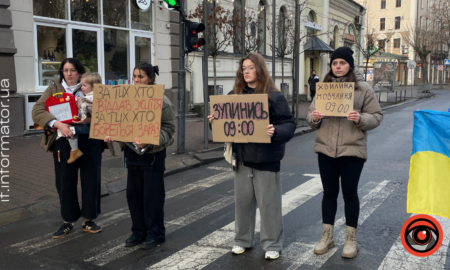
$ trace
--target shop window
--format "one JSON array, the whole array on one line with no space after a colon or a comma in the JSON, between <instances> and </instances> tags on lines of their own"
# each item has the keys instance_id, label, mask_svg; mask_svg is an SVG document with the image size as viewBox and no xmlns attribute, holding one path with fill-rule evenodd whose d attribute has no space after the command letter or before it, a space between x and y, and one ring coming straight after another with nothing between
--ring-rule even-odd
<instances>
[{"instance_id":1,"label":"shop window","mask_svg":"<svg viewBox=\"0 0 450 270\"><path fill-rule=\"evenodd\" d=\"M95 31L73 29L72 35L73 57L77 59L84 65L86 72L98 72L98 61L97 63L98 56L97 47L98 49L97 42L97 32Z\"/></svg>"},{"instance_id":2,"label":"shop window","mask_svg":"<svg viewBox=\"0 0 450 270\"><path fill-rule=\"evenodd\" d=\"M72 0L70 1L71 19L72 21L76 21L90 23L98 24L99 22L99 0Z\"/></svg>"},{"instance_id":3,"label":"shop window","mask_svg":"<svg viewBox=\"0 0 450 270\"><path fill-rule=\"evenodd\" d=\"M105 1L105 0L103 2L103 21L105 25L108 25L118 27L122 27L127 28L128 26L127 21L128 23L128 18L127 14L128 8L128 1L126 0L109 0Z\"/></svg>"},{"instance_id":4,"label":"shop window","mask_svg":"<svg viewBox=\"0 0 450 270\"><path fill-rule=\"evenodd\" d=\"M385 29L385 18L381 18L380 21L380 31L386 30Z\"/></svg>"},{"instance_id":5,"label":"shop window","mask_svg":"<svg viewBox=\"0 0 450 270\"><path fill-rule=\"evenodd\" d=\"M33 0L33 15L60 19L66 19L67 0Z\"/></svg>"},{"instance_id":6,"label":"shop window","mask_svg":"<svg viewBox=\"0 0 450 270\"><path fill-rule=\"evenodd\" d=\"M400 38L395 38L394 41L394 47L395 49L399 49L400 47Z\"/></svg>"},{"instance_id":7,"label":"shop window","mask_svg":"<svg viewBox=\"0 0 450 270\"><path fill-rule=\"evenodd\" d=\"M105 80L128 80L129 61L128 56L129 32L127 31L114 29L104 28L104 39L105 73Z\"/></svg>"},{"instance_id":8,"label":"shop window","mask_svg":"<svg viewBox=\"0 0 450 270\"><path fill-rule=\"evenodd\" d=\"M397 16L396 18L395 16L395 28L396 30L400 29L401 25L400 26L401 17Z\"/></svg>"},{"instance_id":9,"label":"shop window","mask_svg":"<svg viewBox=\"0 0 450 270\"><path fill-rule=\"evenodd\" d=\"M135 5L131 5L131 28L134 29L149 31L153 30L152 19L152 9L153 5L149 5L152 7L147 10L142 10L138 9Z\"/></svg>"},{"instance_id":10,"label":"shop window","mask_svg":"<svg viewBox=\"0 0 450 270\"><path fill-rule=\"evenodd\" d=\"M381 9L386 9L386 0L381 0Z\"/></svg>"},{"instance_id":11,"label":"shop window","mask_svg":"<svg viewBox=\"0 0 450 270\"><path fill-rule=\"evenodd\" d=\"M38 70L38 74L39 80L38 85L43 86L50 85L54 79L59 80L59 68L61 63L66 57L66 34L65 36L66 28L49 27L45 26L37 25L36 29L37 35Z\"/></svg>"}]
</instances>

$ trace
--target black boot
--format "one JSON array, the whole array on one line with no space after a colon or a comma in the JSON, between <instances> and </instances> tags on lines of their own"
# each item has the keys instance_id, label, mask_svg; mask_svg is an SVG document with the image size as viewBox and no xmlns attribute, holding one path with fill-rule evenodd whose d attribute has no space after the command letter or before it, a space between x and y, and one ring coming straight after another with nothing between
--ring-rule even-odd
<instances>
[{"instance_id":1,"label":"black boot","mask_svg":"<svg viewBox=\"0 0 450 270\"><path fill-rule=\"evenodd\" d=\"M143 242L144 240L144 238L137 235L137 234L134 233L126 240L125 247L133 247Z\"/></svg>"},{"instance_id":2,"label":"black boot","mask_svg":"<svg viewBox=\"0 0 450 270\"><path fill-rule=\"evenodd\" d=\"M164 242L166 241L164 240L159 240L159 241L149 237L148 237L138 246L142 249L146 249L145 250L151 249L155 247Z\"/></svg>"}]
</instances>

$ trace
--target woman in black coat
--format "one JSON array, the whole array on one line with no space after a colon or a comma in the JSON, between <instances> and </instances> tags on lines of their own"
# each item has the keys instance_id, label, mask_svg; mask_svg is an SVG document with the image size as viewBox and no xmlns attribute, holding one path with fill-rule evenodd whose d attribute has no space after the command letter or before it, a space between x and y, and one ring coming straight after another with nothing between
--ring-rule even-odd
<instances>
[{"instance_id":1,"label":"woman in black coat","mask_svg":"<svg viewBox=\"0 0 450 270\"><path fill-rule=\"evenodd\" d=\"M233 254L244 254L246 247L251 249L255 230L256 206L259 206L261 217L261 227L260 238L262 248L266 251L265 259L278 259L283 244L282 199L281 185L279 176L281 160L284 156L286 143L292 138L296 127L287 102L284 96L276 87L267 69L266 64L262 56L256 53L248 53L240 62L233 91L229 94L268 94L270 124L267 128L267 135L271 137L271 143L233 143L233 151L236 156L238 166L235 173L235 233L235 245L232 249ZM210 122L214 120L214 115L208 116Z\"/></svg>"},{"instance_id":2,"label":"woman in black coat","mask_svg":"<svg viewBox=\"0 0 450 270\"><path fill-rule=\"evenodd\" d=\"M311 74L308 80L308 83L310 87L311 102L314 99L316 91L316 83L319 82L319 78L316 74L316 71L314 70L312 70Z\"/></svg>"}]
</instances>

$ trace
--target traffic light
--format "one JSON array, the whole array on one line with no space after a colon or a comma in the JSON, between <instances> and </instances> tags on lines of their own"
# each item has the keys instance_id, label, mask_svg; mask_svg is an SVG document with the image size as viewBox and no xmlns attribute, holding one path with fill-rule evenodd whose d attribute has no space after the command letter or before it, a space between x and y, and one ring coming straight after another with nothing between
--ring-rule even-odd
<instances>
[{"instance_id":1,"label":"traffic light","mask_svg":"<svg viewBox=\"0 0 450 270\"><path fill-rule=\"evenodd\" d=\"M199 47L203 46L206 43L204 38L198 38L199 33L204 31L205 29L205 25L201 23L198 23L190 21L185 21L186 25L187 32L185 38L187 53L194 51L198 51Z\"/></svg>"},{"instance_id":2,"label":"traffic light","mask_svg":"<svg viewBox=\"0 0 450 270\"><path fill-rule=\"evenodd\" d=\"M169 8L174 8L176 10L180 10L180 0L162 0L167 4Z\"/></svg>"}]
</instances>

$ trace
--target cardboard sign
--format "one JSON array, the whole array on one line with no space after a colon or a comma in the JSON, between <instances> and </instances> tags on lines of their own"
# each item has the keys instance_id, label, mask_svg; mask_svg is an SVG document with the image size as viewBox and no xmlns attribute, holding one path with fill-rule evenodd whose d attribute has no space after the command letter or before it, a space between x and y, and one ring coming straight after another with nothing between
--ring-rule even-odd
<instances>
[{"instance_id":1,"label":"cardboard sign","mask_svg":"<svg viewBox=\"0 0 450 270\"><path fill-rule=\"evenodd\" d=\"M339 116L346 117L353 110L354 98L354 83L341 82L331 83L317 83L316 86L315 105L315 109L320 112L325 116Z\"/></svg>"},{"instance_id":2,"label":"cardboard sign","mask_svg":"<svg viewBox=\"0 0 450 270\"><path fill-rule=\"evenodd\" d=\"M214 142L227 142L248 143L252 142L257 143L270 143L271 139L267 134L267 127L270 123L269 118L268 94L252 94L250 95L214 95L210 96L210 103L211 113L214 117L212 124L212 132Z\"/></svg>"},{"instance_id":3,"label":"cardboard sign","mask_svg":"<svg viewBox=\"0 0 450 270\"><path fill-rule=\"evenodd\" d=\"M164 93L164 85L110 85L94 84L94 91L93 108L90 133L90 138L94 138L104 140L106 136L110 136L112 140L127 142L135 142L135 138L139 138L140 142L146 144L159 145L160 130L161 124L161 117Z\"/></svg>"}]
</instances>

